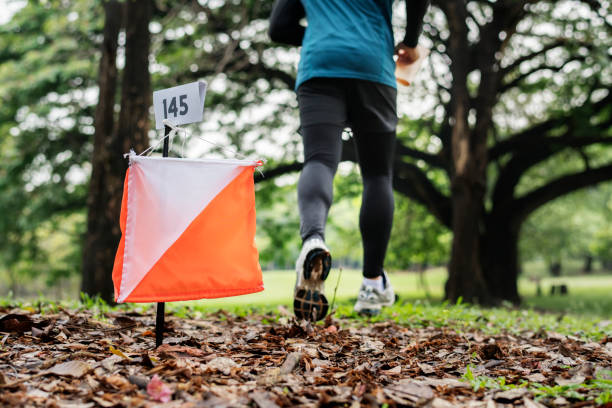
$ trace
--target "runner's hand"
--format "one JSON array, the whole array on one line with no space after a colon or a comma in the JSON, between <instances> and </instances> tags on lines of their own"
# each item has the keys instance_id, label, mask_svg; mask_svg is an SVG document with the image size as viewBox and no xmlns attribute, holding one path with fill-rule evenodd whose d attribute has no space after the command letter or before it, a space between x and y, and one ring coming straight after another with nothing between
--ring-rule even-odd
<instances>
[{"instance_id":1,"label":"runner's hand","mask_svg":"<svg viewBox=\"0 0 612 408\"><path fill-rule=\"evenodd\" d=\"M402 43L399 43L395 49L395 53L398 57L397 62L400 64L409 65L417 61L420 55L418 49L415 47L409 47Z\"/></svg>"}]
</instances>

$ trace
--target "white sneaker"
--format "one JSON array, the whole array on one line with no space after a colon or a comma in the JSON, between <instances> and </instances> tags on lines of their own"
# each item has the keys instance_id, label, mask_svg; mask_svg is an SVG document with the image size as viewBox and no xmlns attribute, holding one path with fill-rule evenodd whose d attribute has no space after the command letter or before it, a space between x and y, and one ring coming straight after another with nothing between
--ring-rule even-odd
<instances>
[{"instance_id":1,"label":"white sneaker","mask_svg":"<svg viewBox=\"0 0 612 408\"><path fill-rule=\"evenodd\" d=\"M323 319L326 315L330 306L324 294L324 282L328 275L331 268L331 255L323 240L317 237L308 239L304 244L296 262L296 282L294 292L294 312L297 318L310 320L314 321Z\"/></svg>"},{"instance_id":2,"label":"white sneaker","mask_svg":"<svg viewBox=\"0 0 612 408\"><path fill-rule=\"evenodd\" d=\"M371 316L379 314L383 306L392 306L395 301L395 294L387 276L386 272L383 272L383 291L373 287L362 284L359 292L357 301L354 307L354 311L359 314L369 315Z\"/></svg>"}]
</instances>

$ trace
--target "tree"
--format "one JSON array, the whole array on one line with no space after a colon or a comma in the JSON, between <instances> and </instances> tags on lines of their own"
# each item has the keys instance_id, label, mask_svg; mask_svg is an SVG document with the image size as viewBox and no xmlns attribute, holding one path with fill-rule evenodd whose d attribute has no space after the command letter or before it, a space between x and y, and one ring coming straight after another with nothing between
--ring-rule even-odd
<instances>
[{"instance_id":1,"label":"tree","mask_svg":"<svg viewBox=\"0 0 612 408\"><path fill-rule=\"evenodd\" d=\"M45 275L47 281L72 273L79 269L78 243L83 227L83 206L86 190L83 184L91 152L88 142L92 129L90 96L86 91L95 84L95 69L90 61L95 60L97 16L94 8L84 2L49 1L44 3L28 2L5 24L0 27L0 73L3 79L0 85L0 211L0 265L11 277Z\"/></svg>"},{"instance_id":2,"label":"tree","mask_svg":"<svg viewBox=\"0 0 612 408\"><path fill-rule=\"evenodd\" d=\"M128 1L124 3L111 0L104 3L105 18L104 35L99 72L99 100L95 116L94 149L92 159L92 173L87 201L88 207L88 225L83 254L82 291L89 294L100 294L103 299L111 301L113 290L110 274L113 268L114 257L121 233L117 222L119 218L124 175L128 165L121 155L131 149L141 152L148 146L149 110L151 103L151 90L149 68L150 36L149 28L152 12L151 1ZM116 57L119 33L123 18L125 22L125 66L123 70L119 119L115 121L115 97L117 81Z\"/></svg>"},{"instance_id":3,"label":"tree","mask_svg":"<svg viewBox=\"0 0 612 408\"><path fill-rule=\"evenodd\" d=\"M601 147L610 143L612 88L610 77L610 56L606 45L610 38L609 9L604 1L537 2L527 0L509 1L433 1L435 7L425 26L425 34L433 43L432 72L436 79L435 86L426 86L426 90L436 96L432 112L419 120L421 129L431 135L432 142L424 148L415 144L413 138L399 137L394 179L395 189L425 206L441 223L452 230L453 238L446 297L453 301L459 298L484 303L496 303L502 300L520 302L516 283L519 271L518 240L521 226L530 213L548 202L576 190L612 178L612 164ZM560 158L562 154L571 154L579 158L579 166L562 166L533 189L523 190L523 182L532 177L542 163ZM344 159L355 160L352 146L346 142ZM447 179L447 183L439 183L440 173Z\"/></svg>"},{"instance_id":4,"label":"tree","mask_svg":"<svg viewBox=\"0 0 612 408\"><path fill-rule=\"evenodd\" d=\"M92 295L102 291L106 299L110 297L110 274L118 239L118 206L126 162L121 156L131 148L142 151L148 143L148 107L150 100L149 72L153 73L156 89L212 75L219 77L237 76L226 82L232 91L211 87L207 101L208 122L227 126L228 141L247 153L253 149L242 148L250 128L265 133L266 123L278 125L277 113L268 116L261 127L250 122L234 125L237 114L263 99L266 92L258 87L256 82L263 64L252 59L265 47L234 53L232 47L241 48L248 39L261 39L266 29L261 24L272 6L266 2L200 4L194 1L162 1L143 6L145 11L150 8L151 32L145 31L153 45L135 45L129 30L125 31L124 8L133 8L138 13L137 2L104 2L93 6L84 0L52 1L46 2L27 2L0 31L0 71L5 79L0 86L3 103L0 107L0 176L0 208L2 212L0 246L0 267L15 276L30 272L76 273L83 258L84 289ZM71 238L70 254L56 262L57 257L41 239L49 239L49 228L53 239L60 233ZM134 15L127 19L130 28L149 26ZM84 241L86 199L91 210L87 223L90 230ZM235 37L237 30L245 30L239 44L233 40L228 44L228 33ZM116 68L114 53L126 63L123 70ZM93 167L91 189L87 185L89 169ZM285 81L290 75L278 69L278 73ZM99 102L93 96L100 89ZM70 228L53 228L68 224ZM83 245L84 256L78 256ZM236 16L246 17L237 22ZM290 106L284 112L293 112Z\"/></svg>"},{"instance_id":5,"label":"tree","mask_svg":"<svg viewBox=\"0 0 612 408\"><path fill-rule=\"evenodd\" d=\"M603 16L607 12L603 4L592 2L586 18L570 16L570 10L560 18L554 18L553 11L559 4L527 1L485 2L442 2L438 4L447 19L450 33L447 40L440 38L436 41L446 47L451 63L452 83L449 88L446 114L439 132L443 146L436 159L443 157L451 183L451 216L445 223L453 228L453 244L446 295L452 301L461 296L470 301L493 302L500 300L520 301L516 283L518 275L518 237L522 223L531 212L548 202L580 188L612 178L612 166L609 162L593 167L589 164L587 146L609 143L611 89L609 83L601 82L610 60L598 38L592 36L593 25L583 26L586 21L595 21L596 32L608 39L610 32ZM495 123L494 106L507 103L507 95L537 79L540 83L539 91L546 92L542 85L551 86L569 63L577 63L581 70L591 69L592 74L579 81L583 104L571 100L563 101L563 95L576 83L566 76L556 90L560 95L561 109L548 109L548 118L514 132ZM566 149L574 149L585 158L585 168L549 178L545 184L519 195L517 187L528 171ZM572 28L577 30L572 38L545 39L535 50L521 50L521 43L534 34L531 30L544 15L562 29ZM489 164L495 167L495 181L487 198L487 168ZM480 80L471 85L469 76L475 71ZM559 49L566 51L556 58L548 54ZM478 41L469 40L474 33L478 34Z\"/></svg>"},{"instance_id":6,"label":"tree","mask_svg":"<svg viewBox=\"0 0 612 408\"><path fill-rule=\"evenodd\" d=\"M610 56L606 45L610 38L609 10L604 0L539 1L524 0L435 2L425 24L424 39L433 49L428 70L435 80L410 89L411 98L429 109L421 117L401 122L393 186L398 192L417 201L454 234L446 297L477 301L520 300L515 285L518 269L518 237L524 220L533 211L553 199L611 177L609 156L611 87ZM98 86L95 67L103 30L100 7L93 8L85 1L29 2L3 30L0 50L0 71L6 79L0 86L3 104L0 108L2 159L1 209L7 216L3 221L2 264L16 264L38 252L37 236L41 223L52 214L61 220L84 211L85 180L71 181L68 170L76 165L85 175L91 153L95 103L75 95ZM205 134L248 155L262 150L269 161L264 172L268 181L301 168L293 92L296 51L270 43L266 35L270 1L212 2L158 1L151 15L151 44L148 63L155 89L203 78L212 79L207 101ZM113 154L126 152L118 128L121 117L110 134L108 129L94 130L114 137ZM35 174L49 174L53 183L35 183ZM350 161L356 158L349 140L343 158ZM107 223L107 234L116 233L116 217ZM115 245L105 252L105 262L114 257ZM258 185L258 190L274 187L275 180ZM67 109L58 117L69 120L57 125L57 109ZM95 221L91 231L105 231ZM38 121L23 120L32 112ZM114 174L112 185L124 177ZM101 172L91 179L96 186ZM272 107L262 114L260 105ZM39 40L48 46L40 52ZM125 162L112 168L124 170Z\"/></svg>"},{"instance_id":7,"label":"tree","mask_svg":"<svg viewBox=\"0 0 612 408\"><path fill-rule=\"evenodd\" d=\"M544 260L549 271L554 264L562 265L565 273L567 261L571 260L584 273L589 273L605 262L605 251L611 249L610 243L605 240L606 232L610 229L608 220L612 217L612 183L608 182L594 188L587 188L565 196L546 205L533 212L525 222L521 236L520 245L521 261Z\"/></svg>"}]
</instances>

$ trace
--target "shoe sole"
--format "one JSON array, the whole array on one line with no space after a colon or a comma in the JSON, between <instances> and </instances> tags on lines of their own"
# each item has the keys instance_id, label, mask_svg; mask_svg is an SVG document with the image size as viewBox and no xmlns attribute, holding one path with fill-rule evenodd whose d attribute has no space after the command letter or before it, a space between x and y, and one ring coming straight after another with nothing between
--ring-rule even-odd
<instances>
[{"instance_id":1,"label":"shoe sole","mask_svg":"<svg viewBox=\"0 0 612 408\"><path fill-rule=\"evenodd\" d=\"M322 320L327 314L329 310L329 304L327 299L323 293L318 289L329 274L331 267L331 256L329 252L319 248L315 248L309 252L304 263L303 269L304 279L302 286L297 288L294 297L293 305L295 314L298 319L304 319L312 321Z\"/></svg>"}]
</instances>

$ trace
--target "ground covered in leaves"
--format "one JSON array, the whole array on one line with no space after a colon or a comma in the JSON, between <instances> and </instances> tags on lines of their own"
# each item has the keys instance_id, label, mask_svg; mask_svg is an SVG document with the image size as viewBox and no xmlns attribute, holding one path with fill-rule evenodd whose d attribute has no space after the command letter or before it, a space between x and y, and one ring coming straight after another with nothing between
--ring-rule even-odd
<instances>
[{"instance_id":1,"label":"ground covered in leaves","mask_svg":"<svg viewBox=\"0 0 612 408\"><path fill-rule=\"evenodd\" d=\"M56 308L53 313L9 306L0 308L0 406L91 407L144 407L148 406L215 407L372 406L467 407L553 407L612 406L612 338L589 339L540 329L489 334L473 329L459 331L443 327L402 325L395 322L329 318L321 325L295 321L287 310L281 307L274 313L239 316L219 312L194 319L167 315L165 344L155 350L154 312L111 311L95 316L86 310Z\"/></svg>"}]
</instances>

